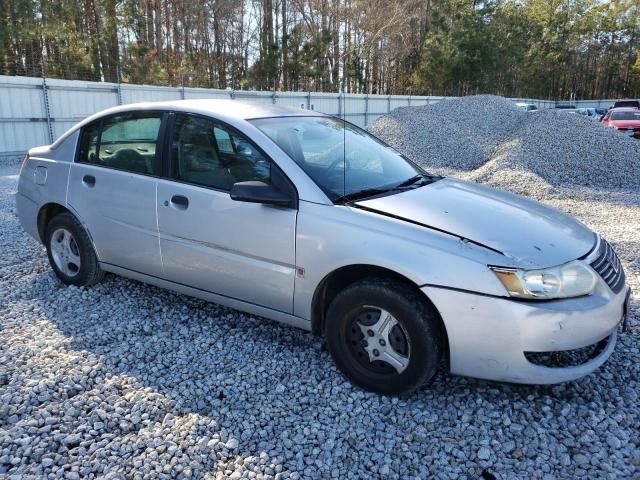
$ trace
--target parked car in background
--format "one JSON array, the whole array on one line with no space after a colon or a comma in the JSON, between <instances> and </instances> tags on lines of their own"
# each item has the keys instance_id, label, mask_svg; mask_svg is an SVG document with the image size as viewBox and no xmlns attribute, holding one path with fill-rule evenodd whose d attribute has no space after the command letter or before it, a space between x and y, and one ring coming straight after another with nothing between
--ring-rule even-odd
<instances>
[{"instance_id":1,"label":"parked car in background","mask_svg":"<svg viewBox=\"0 0 640 480\"><path fill-rule=\"evenodd\" d=\"M431 175L365 131L338 118L305 110L242 103L237 101L188 100L115 107L84 120L51 145L31 149L24 160L19 179L16 209L25 231L45 245L52 269L63 283L90 287L110 272L222 304L322 334L339 369L358 386L388 395L412 391L433 377L443 360L452 373L501 381L546 384L572 380L592 372L607 360L615 348L618 325L625 320L630 293L620 261L607 241L568 215L521 197L473 183Z\"/></svg>"},{"instance_id":2,"label":"parked car in background","mask_svg":"<svg viewBox=\"0 0 640 480\"><path fill-rule=\"evenodd\" d=\"M566 113L570 113L575 114L577 110L576 106L572 104L556 104L555 107L556 110L559 110Z\"/></svg>"},{"instance_id":3,"label":"parked car in background","mask_svg":"<svg viewBox=\"0 0 640 480\"><path fill-rule=\"evenodd\" d=\"M539 109L538 108L535 104L522 102L516 102L515 104L517 108L518 108L525 111L536 111Z\"/></svg>"},{"instance_id":4,"label":"parked car in background","mask_svg":"<svg viewBox=\"0 0 640 480\"><path fill-rule=\"evenodd\" d=\"M576 113L583 116L593 117L597 117L597 109L595 108L578 108L577 110L576 108Z\"/></svg>"},{"instance_id":5,"label":"parked car in background","mask_svg":"<svg viewBox=\"0 0 640 480\"><path fill-rule=\"evenodd\" d=\"M608 111L610 109L604 108L599 108L601 107L597 108L596 107L596 112L597 118L599 121L603 121L602 120Z\"/></svg>"},{"instance_id":6,"label":"parked car in background","mask_svg":"<svg viewBox=\"0 0 640 480\"><path fill-rule=\"evenodd\" d=\"M640 138L640 109L636 108L623 107L621 108L615 108L609 111L603 118L602 123L606 126L615 128L619 131L629 136L629 137Z\"/></svg>"},{"instance_id":7,"label":"parked car in background","mask_svg":"<svg viewBox=\"0 0 640 480\"><path fill-rule=\"evenodd\" d=\"M615 102L612 108L631 108L640 109L640 101L638 100L621 100Z\"/></svg>"},{"instance_id":8,"label":"parked car in background","mask_svg":"<svg viewBox=\"0 0 640 480\"><path fill-rule=\"evenodd\" d=\"M561 103L557 103L555 106L555 109L566 110L576 110L576 105L572 104Z\"/></svg>"}]
</instances>

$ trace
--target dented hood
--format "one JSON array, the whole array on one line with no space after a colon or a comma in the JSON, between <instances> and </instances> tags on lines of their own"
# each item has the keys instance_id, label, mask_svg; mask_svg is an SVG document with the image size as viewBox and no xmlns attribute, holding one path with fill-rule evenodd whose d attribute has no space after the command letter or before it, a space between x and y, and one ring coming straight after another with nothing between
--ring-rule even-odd
<instances>
[{"instance_id":1,"label":"dented hood","mask_svg":"<svg viewBox=\"0 0 640 480\"><path fill-rule=\"evenodd\" d=\"M595 243L595 234L581 223L569 216L537 202L506 192L473 183L448 178L444 178L429 185L395 194L356 202L357 205L378 213L388 215L430 228L436 229L500 252L506 257L502 265L526 268L534 268L554 266L576 259L588 253Z\"/></svg>"}]
</instances>

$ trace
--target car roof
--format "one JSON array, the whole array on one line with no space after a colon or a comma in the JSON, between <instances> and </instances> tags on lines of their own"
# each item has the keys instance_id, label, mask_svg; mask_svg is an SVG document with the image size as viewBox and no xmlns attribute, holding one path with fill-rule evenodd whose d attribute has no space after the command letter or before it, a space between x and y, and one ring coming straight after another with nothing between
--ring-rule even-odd
<instances>
[{"instance_id":1,"label":"car roof","mask_svg":"<svg viewBox=\"0 0 640 480\"><path fill-rule=\"evenodd\" d=\"M617 112L628 111L635 112L640 111L640 109L639 109L635 107L617 107L610 109L610 112Z\"/></svg>"},{"instance_id":2,"label":"car roof","mask_svg":"<svg viewBox=\"0 0 640 480\"><path fill-rule=\"evenodd\" d=\"M95 113L72 127L55 141L52 145L54 149L74 132L86 125L102 117L115 114L141 111L158 110L162 111L166 110L207 115L211 115L223 121L234 122L260 118L295 116L328 116L325 114L307 109L286 107L269 103L262 103L225 99L190 99L188 100L177 100L154 102L133 103L114 107ZM270 97L255 97L264 101L271 101ZM300 97L303 103L307 99Z\"/></svg>"},{"instance_id":3,"label":"car roof","mask_svg":"<svg viewBox=\"0 0 640 480\"><path fill-rule=\"evenodd\" d=\"M189 99L187 100L176 100L156 102L148 102L123 105L100 113L103 114L155 109L207 114L240 120L245 120L257 118L291 116L321 116L325 114L305 109L288 107L267 103L260 103L248 101L225 99ZM257 99L271 101L269 97L257 97ZM305 103L304 97L301 103Z\"/></svg>"}]
</instances>

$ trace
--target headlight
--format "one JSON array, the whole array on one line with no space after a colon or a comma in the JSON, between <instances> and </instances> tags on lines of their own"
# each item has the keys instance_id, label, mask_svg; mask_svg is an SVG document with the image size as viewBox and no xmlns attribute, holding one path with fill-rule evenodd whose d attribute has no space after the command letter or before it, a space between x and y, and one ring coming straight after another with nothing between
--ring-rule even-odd
<instances>
[{"instance_id":1,"label":"headlight","mask_svg":"<svg viewBox=\"0 0 640 480\"><path fill-rule=\"evenodd\" d=\"M595 287L597 279L595 274L590 267L579 261L574 261L555 267L536 270L521 270L496 267L491 267L507 290L510 296L531 299L549 299L575 297L590 294Z\"/></svg>"}]
</instances>

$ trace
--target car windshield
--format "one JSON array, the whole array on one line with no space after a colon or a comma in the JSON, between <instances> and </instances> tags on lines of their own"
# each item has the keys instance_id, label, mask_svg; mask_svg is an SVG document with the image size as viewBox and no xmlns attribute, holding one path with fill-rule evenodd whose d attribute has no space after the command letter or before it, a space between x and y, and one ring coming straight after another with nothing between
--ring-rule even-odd
<instances>
[{"instance_id":1,"label":"car windshield","mask_svg":"<svg viewBox=\"0 0 640 480\"><path fill-rule=\"evenodd\" d=\"M640 111L626 111L622 112L612 112L611 116L612 120L640 120Z\"/></svg>"},{"instance_id":2,"label":"car windshield","mask_svg":"<svg viewBox=\"0 0 640 480\"><path fill-rule=\"evenodd\" d=\"M253 124L272 140L299 165L334 202L342 200L352 200L426 184L434 178L387 145L363 130L338 118L321 116L307 117L276 117L250 120Z\"/></svg>"}]
</instances>

